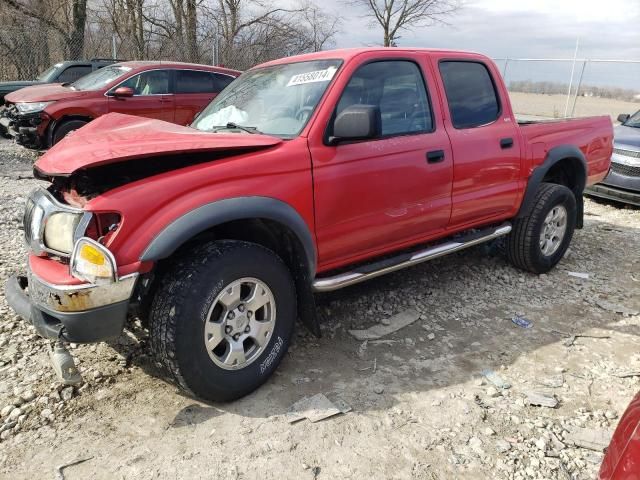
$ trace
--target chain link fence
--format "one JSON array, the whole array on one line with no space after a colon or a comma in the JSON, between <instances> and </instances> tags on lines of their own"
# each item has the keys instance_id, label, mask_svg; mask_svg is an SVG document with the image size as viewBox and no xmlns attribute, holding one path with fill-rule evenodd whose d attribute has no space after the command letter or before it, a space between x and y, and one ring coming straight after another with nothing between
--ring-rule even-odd
<instances>
[{"instance_id":1,"label":"chain link fence","mask_svg":"<svg viewBox=\"0 0 640 480\"><path fill-rule=\"evenodd\" d=\"M38 25L26 26L0 26L0 81L33 80L54 64L75 58L89 60L95 58L111 58L123 60L152 60L179 61L221 66L241 70L245 70L256 64L280 57L301 52L294 35L283 39L266 35L249 38L237 38L232 45L227 45L214 31L199 35L195 42L180 38L157 35L147 38L122 37L112 32L103 30L99 25L89 25L86 29L84 41L74 40L55 30Z\"/></svg>"},{"instance_id":2,"label":"chain link fence","mask_svg":"<svg viewBox=\"0 0 640 480\"><path fill-rule=\"evenodd\" d=\"M216 31L199 32L197 38L188 40L179 36L145 35L141 38L120 36L99 23L87 24L84 41L34 22L30 24L0 26L0 81L25 80L35 79L53 64L70 59L114 58L126 60L156 60L179 61L219 65L244 71L255 64L306 50L294 30L276 29L263 31L235 39L233 45L227 45ZM632 113L640 108L640 61L624 61L600 59L544 59L505 58L496 60L508 87L516 115L552 118L608 114L615 119L619 113Z\"/></svg>"},{"instance_id":3,"label":"chain link fence","mask_svg":"<svg viewBox=\"0 0 640 480\"><path fill-rule=\"evenodd\" d=\"M559 118L575 116L609 115L615 120L619 113L632 113L640 109L640 61L630 60L584 59L510 59L495 59L500 68L511 97L514 110L517 115L550 118Z\"/></svg>"}]
</instances>

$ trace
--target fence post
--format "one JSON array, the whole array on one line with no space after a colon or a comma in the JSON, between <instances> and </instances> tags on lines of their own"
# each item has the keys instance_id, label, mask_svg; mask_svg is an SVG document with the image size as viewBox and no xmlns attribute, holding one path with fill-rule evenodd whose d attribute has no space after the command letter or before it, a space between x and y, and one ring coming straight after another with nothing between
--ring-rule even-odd
<instances>
[{"instance_id":1,"label":"fence post","mask_svg":"<svg viewBox=\"0 0 640 480\"><path fill-rule=\"evenodd\" d=\"M566 118L567 116L570 99L573 82L574 75L578 52L579 46L579 36L576 40L576 45L575 49L571 72L569 87L566 100L565 107L564 117Z\"/></svg>"},{"instance_id":2,"label":"fence post","mask_svg":"<svg viewBox=\"0 0 640 480\"><path fill-rule=\"evenodd\" d=\"M573 117L575 112L576 104L577 100L583 80L584 75L586 67L587 64L589 60L584 60L576 91L571 112L571 116Z\"/></svg>"},{"instance_id":3,"label":"fence post","mask_svg":"<svg viewBox=\"0 0 640 480\"><path fill-rule=\"evenodd\" d=\"M503 80L505 83L506 86L506 76L509 62L509 58L506 58L504 64L502 76L503 76Z\"/></svg>"},{"instance_id":4,"label":"fence post","mask_svg":"<svg viewBox=\"0 0 640 480\"><path fill-rule=\"evenodd\" d=\"M117 51L116 40L116 36L114 33L112 36L112 57L113 59L117 59Z\"/></svg>"}]
</instances>

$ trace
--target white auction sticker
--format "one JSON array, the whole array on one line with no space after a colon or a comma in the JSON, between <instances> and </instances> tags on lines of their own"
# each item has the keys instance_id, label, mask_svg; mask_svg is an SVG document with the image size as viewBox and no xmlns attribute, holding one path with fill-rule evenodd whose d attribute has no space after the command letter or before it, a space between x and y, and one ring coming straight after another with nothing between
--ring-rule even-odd
<instances>
[{"instance_id":1,"label":"white auction sticker","mask_svg":"<svg viewBox=\"0 0 640 480\"><path fill-rule=\"evenodd\" d=\"M328 67L327 69L315 71L294 75L290 80L286 86L291 86L309 83L328 81L332 79L336 71L336 67Z\"/></svg>"}]
</instances>

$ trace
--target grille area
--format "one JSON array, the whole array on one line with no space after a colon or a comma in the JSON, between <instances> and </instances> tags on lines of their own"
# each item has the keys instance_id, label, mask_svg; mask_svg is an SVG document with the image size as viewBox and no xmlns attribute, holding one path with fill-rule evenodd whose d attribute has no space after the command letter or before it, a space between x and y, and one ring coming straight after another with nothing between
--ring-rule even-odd
<instances>
[{"instance_id":1,"label":"grille area","mask_svg":"<svg viewBox=\"0 0 640 480\"><path fill-rule=\"evenodd\" d=\"M640 166L633 166L617 163L611 162L611 170L616 173L624 176L631 177L640 177Z\"/></svg>"},{"instance_id":2,"label":"grille area","mask_svg":"<svg viewBox=\"0 0 640 480\"><path fill-rule=\"evenodd\" d=\"M635 158L640 158L640 152L639 152L628 150L618 148L614 148L613 151L616 154L623 156Z\"/></svg>"}]
</instances>

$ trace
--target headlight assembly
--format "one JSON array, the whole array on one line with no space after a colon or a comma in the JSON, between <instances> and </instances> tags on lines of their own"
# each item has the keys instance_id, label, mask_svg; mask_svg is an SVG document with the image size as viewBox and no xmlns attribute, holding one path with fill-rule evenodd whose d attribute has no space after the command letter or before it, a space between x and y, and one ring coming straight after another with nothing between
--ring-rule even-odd
<instances>
[{"instance_id":1,"label":"headlight assembly","mask_svg":"<svg viewBox=\"0 0 640 480\"><path fill-rule=\"evenodd\" d=\"M54 102L24 102L22 103L16 103L16 107L20 113L24 114L28 114L40 112L44 110L48 106Z\"/></svg>"},{"instance_id":2,"label":"headlight assembly","mask_svg":"<svg viewBox=\"0 0 640 480\"><path fill-rule=\"evenodd\" d=\"M56 212L47 218L44 230L44 242L46 247L52 250L68 254L72 252L74 245L74 235L83 215L69 212Z\"/></svg>"}]
</instances>

